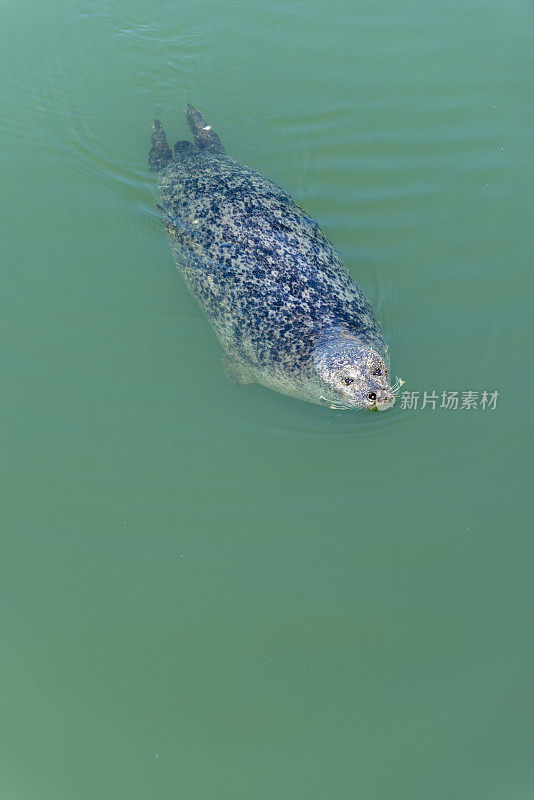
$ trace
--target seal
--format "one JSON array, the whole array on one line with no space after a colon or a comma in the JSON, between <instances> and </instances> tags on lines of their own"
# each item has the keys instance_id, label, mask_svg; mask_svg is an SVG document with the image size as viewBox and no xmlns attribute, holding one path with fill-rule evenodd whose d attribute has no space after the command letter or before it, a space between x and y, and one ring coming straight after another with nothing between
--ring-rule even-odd
<instances>
[{"instance_id":1,"label":"seal","mask_svg":"<svg viewBox=\"0 0 534 800\"><path fill-rule=\"evenodd\" d=\"M237 383L258 383L288 395L332 408L383 410L394 405L394 393L388 380L389 357L380 326L368 301L315 221L296 205L288 193L262 175L228 157L219 138L197 110L189 105L185 113L195 141L179 140L171 151L159 119L154 121L148 166L157 174L161 201L159 207L177 265L188 287L203 310L224 348L223 364L228 377Z\"/></svg>"}]
</instances>

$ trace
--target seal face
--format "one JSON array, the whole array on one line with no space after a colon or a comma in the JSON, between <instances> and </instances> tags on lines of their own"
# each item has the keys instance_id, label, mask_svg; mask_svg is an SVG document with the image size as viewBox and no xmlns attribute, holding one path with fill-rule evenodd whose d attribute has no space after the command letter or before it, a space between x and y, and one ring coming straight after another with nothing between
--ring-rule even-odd
<instances>
[{"instance_id":1,"label":"seal face","mask_svg":"<svg viewBox=\"0 0 534 800\"><path fill-rule=\"evenodd\" d=\"M385 410L393 405L394 397L387 380L388 370L385 359L380 356L377 351L346 330L333 328L319 337L313 355L316 371L328 386L343 398L337 402L339 407L350 408L355 406L371 409Z\"/></svg>"},{"instance_id":2,"label":"seal face","mask_svg":"<svg viewBox=\"0 0 534 800\"><path fill-rule=\"evenodd\" d=\"M370 304L315 221L299 208L285 191L258 173L226 156L219 138L195 108L188 106L186 114L195 142L179 141L171 152L159 121L154 121L149 166L159 175L160 209L176 262L188 287L204 311L225 350L223 361L228 377L239 383L257 382L291 396L339 409L360 408L384 410L394 404L394 396L388 381L388 352Z\"/></svg>"}]
</instances>

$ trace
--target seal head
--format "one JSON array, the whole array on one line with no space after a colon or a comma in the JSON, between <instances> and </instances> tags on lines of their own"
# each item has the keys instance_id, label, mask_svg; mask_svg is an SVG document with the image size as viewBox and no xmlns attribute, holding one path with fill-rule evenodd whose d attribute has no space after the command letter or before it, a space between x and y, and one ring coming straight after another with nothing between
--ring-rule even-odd
<instances>
[{"instance_id":1,"label":"seal head","mask_svg":"<svg viewBox=\"0 0 534 800\"><path fill-rule=\"evenodd\" d=\"M313 360L315 369L320 378L328 388L333 407L344 408L363 408L371 410L385 410L394 405L395 398L388 380L387 356L382 356L376 349L362 339L346 330L338 328L334 328L321 333L313 350ZM327 403L330 399L325 397Z\"/></svg>"}]
</instances>

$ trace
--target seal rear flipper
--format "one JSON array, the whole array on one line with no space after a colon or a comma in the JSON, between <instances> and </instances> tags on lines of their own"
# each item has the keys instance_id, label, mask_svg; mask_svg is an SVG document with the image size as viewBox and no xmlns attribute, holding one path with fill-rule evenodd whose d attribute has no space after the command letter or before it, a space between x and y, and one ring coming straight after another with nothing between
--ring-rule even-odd
<instances>
[{"instance_id":1,"label":"seal rear flipper","mask_svg":"<svg viewBox=\"0 0 534 800\"><path fill-rule=\"evenodd\" d=\"M172 154L166 139L165 133L159 120L155 119L153 123L153 130L150 149L148 159L149 166L152 172L158 172L165 168L172 158Z\"/></svg>"},{"instance_id":2,"label":"seal rear flipper","mask_svg":"<svg viewBox=\"0 0 534 800\"><path fill-rule=\"evenodd\" d=\"M210 125L207 125L204 118L200 112L188 103L186 111L186 117L194 137L195 145L199 150L203 150L208 152L225 154L225 150L217 134L212 130Z\"/></svg>"},{"instance_id":3,"label":"seal rear flipper","mask_svg":"<svg viewBox=\"0 0 534 800\"><path fill-rule=\"evenodd\" d=\"M233 357L226 353L224 353L222 357L222 364L226 375L229 380L237 385L249 385L255 382L246 367Z\"/></svg>"}]
</instances>

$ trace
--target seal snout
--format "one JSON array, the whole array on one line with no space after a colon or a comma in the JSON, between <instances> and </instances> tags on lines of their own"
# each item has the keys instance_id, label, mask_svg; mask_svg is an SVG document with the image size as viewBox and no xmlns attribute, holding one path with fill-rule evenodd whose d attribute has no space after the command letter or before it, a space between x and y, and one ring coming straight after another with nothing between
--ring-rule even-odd
<instances>
[{"instance_id":1,"label":"seal snout","mask_svg":"<svg viewBox=\"0 0 534 800\"><path fill-rule=\"evenodd\" d=\"M395 397L391 390L387 389L380 389L372 393L376 395L374 399L375 407L379 410L385 410L393 406L395 402Z\"/></svg>"}]
</instances>

